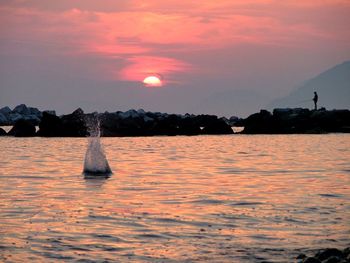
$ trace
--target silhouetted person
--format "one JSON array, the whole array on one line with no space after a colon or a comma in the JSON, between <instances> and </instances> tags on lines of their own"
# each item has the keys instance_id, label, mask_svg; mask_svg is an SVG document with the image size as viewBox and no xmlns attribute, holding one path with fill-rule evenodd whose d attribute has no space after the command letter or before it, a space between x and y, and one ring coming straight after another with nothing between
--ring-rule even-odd
<instances>
[{"instance_id":1,"label":"silhouetted person","mask_svg":"<svg viewBox=\"0 0 350 263\"><path fill-rule=\"evenodd\" d=\"M316 111L317 109L318 96L317 92L314 92L313 103L314 101L314 107Z\"/></svg>"}]
</instances>

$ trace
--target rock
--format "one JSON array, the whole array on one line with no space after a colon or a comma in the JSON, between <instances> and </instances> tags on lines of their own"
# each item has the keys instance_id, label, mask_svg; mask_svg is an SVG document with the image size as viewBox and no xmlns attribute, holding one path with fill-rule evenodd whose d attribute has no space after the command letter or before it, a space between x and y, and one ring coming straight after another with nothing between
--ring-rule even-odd
<instances>
[{"instance_id":1,"label":"rock","mask_svg":"<svg viewBox=\"0 0 350 263\"><path fill-rule=\"evenodd\" d=\"M147 113L142 109L138 109L137 111L138 115L144 115Z\"/></svg>"},{"instance_id":2,"label":"rock","mask_svg":"<svg viewBox=\"0 0 350 263\"><path fill-rule=\"evenodd\" d=\"M175 115L173 115L174 120L173 120L177 125L175 131L180 135L185 135L189 136L194 135L198 135L202 133L201 129L199 125L195 120L194 118L190 118L192 117L182 119Z\"/></svg>"},{"instance_id":3,"label":"rock","mask_svg":"<svg viewBox=\"0 0 350 263\"><path fill-rule=\"evenodd\" d=\"M0 129L0 136L6 136L7 134L5 130L1 128Z\"/></svg>"},{"instance_id":4,"label":"rock","mask_svg":"<svg viewBox=\"0 0 350 263\"><path fill-rule=\"evenodd\" d=\"M8 117L9 123L9 124L13 124L17 122L18 120L23 119L23 116L21 114L17 113L10 113Z\"/></svg>"},{"instance_id":5,"label":"rock","mask_svg":"<svg viewBox=\"0 0 350 263\"><path fill-rule=\"evenodd\" d=\"M321 261L314 257L307 257L309 258L305 258L303 261L303 263L321 263Z\"/></svg>"},{"instance_id":6,"label":"rock","mask_svg":"<svg viewBox=\"0 0 350 263\"><path fill-rule=\"evenodd\" d=\"M61 119L55 115L51 114L44 110L43 114L39 127L38 135L40 136L47 137L56 137L63 136L64 133L63 129L63 125Z\"/></svg>"},{"instance_id":7,"label":"rock","mask_svg":"<svg viewBox=\"0 0 350 263\"><path fill-rule=\"evenodd\" d=\"M305 259L306 257L306 255L302 253L303 254L299 254L296 258L297 259Z\"/></svg>"},{"instance_id":8,"label":"rock","mask_svg":"<svg viewBox=\"0 0 350 263\"><path fill-rule=\"evenodd\" d=\"M22 115L30 115L31 113L29 108L24 104L21 104L17 106L11 111L14 113L18 113Z\"/></svg>"},{"instance_id":9,"label":"rock","mask_svg":"<svg viewBox=\"0 0 350 263\"><path fill-rule=\"evenodd\" d=\"M129 111L119 113L119 115L122 119L131 118L135 118L139 117L139 115L137 111L135 110L127 110Z\"/></svg>"},{"instance_id":10,"label":"rock","mask_svg":"<svg viewBox=\"0 0 350 263\"><path fill-rule=\"evenodd\" d=\"M8 119L4 114L0 112L0 125L8 125L9 124L9 120Z\"/></svg>"},{"instance_id":11,"label":"rock","mask_svg":"<svg viewBox=\"0 0 350 263\"><path fill-rule=\"evenodd\" d=\"M262 110L258 113L256 113L251 115L243 121L243 123L244 129L242 133L249 134L257 134L272 133L271 126L272 128L272 114L266 110Z\"/></svg>"},{"instance_id":12,"label":"rock","mask_svg":"<svg viewBox=\"0 0 350 263\"><path fill-rule=\"evenodd\" d=\"M38 125L39 124L41 120L38 116L34 115L26 115L22 117L24 118L22 119L24 119L30 122L35 125Z\"/></svg>"},{"instance_id":13,"label":"rock","mask_svg":"<svg viewBox=\"0 0 350 263\"><path fill-rule=\"evenodd\" d=\"M343 250L343 254L345 258L349 256L350 254L350 247L348 247Z\"/></svg>"},{"instance_id":14,"label":"rock","mask_svg":"<svg viewBox=\"0 0 350 263\"><path fill-rule=\"evenodd\" d=\"M0 109L0 113L1 113L6 116L7 116L13 111L7 106L5 107L4 107Z\"/></svg>"},{"instance_id":15,"label":"rock","mask_svg":"<svg viewBox=\"0 0 350 263\"><path fill-rule=\"evenodd\" d=\"M150 117L146 116L143 116L144 123L145 122L150 122L154 121L154 119Z\"/></svg>"},{"instance_id":16,"label":"rock","mask_svg":"<svg viewBox=\"0 0 350 263\"><path fill-rule=\"evenodd\" d=\"M30 122L26 120L22 119L20 120L18 120L8 134L9 135L17 137L28 137L35 136L35 134L36 130L34 125Z\"/></svg>"},{"instance_id":17,"label":"rock","mask_svg":"<svg viewBox=\"0 0 350 263\"><path fill-rule=\"evenodd\" d=\"M327 259L322 261L322 263L339 263L343 260L341 258L334 256L332 256Z\"/></svg>"},{"instance_id":18,"label":"rock","mask_svg":"<svg viewBox=\"0 0 350 263\"><path fill-rule=\"evenodd\" d=\"M202 134L212 134L210 135L219 134L233 134L233 131L230 125L229 125L222 119L216 119L218 118L214 119L205 125L202 131Z\"/></svg>"},{"instance_id":19,"label":"rock","mask_svg":"<svg viewBox=\"0 0 350 263\"><path fill-rule=\"evenodd\" d=\"M330 258L331 257L337 257L342 258L343 256L343 252L335 248L328 248L323 250L322 250L317 253L315 257L321 261L323 261Z\"/></svg>"},{"instance_id":20,"label":"rock","mask_svg":"<svg viewBox=\"0 0 350 263\"><path fill-rule=\"evenodd\" d=\"M41 113L45 113L44 112L49 114L57 116L56 115L56 111L52 110L46 110Z\"/></svg>"},{"instance_id":21,"label":"rock","mask_svg":"<svg viewBox=\"0 0 350 263\"><path fill-rule=\"evenodd\" d=\"M242 133L253 134L284 134L307 133L318 133L341 132L350 132L350 110L336 110L328 111L325 109L311 111L307 109L299 108L287 108L285 109L274 109L273 114L263 110L258 113L253 114L241 121L239 121L235 124L243 125L244 129Z\"/></svg>"},{"instance_id":22,"label":"rock","mask_svg":"<svg viewBox=\"0 0 350 263\"><path fill-rule=\"evenodd\" d=\"M33 115L40 119L42 116L42 112L40 111L36 108L32 107L28 107L29 111L30 111L30 115Z\"/></svg>"},{"instance_id":23,"label":"rock","mask_svg":"<svg viewBox=\"0 0 350 263\"><path fill-rule=\"evenodd\" d=\"M86 124L85 117L83 110L79 108L72 113L67 115L64 115L61 117L63 132L62 136L67 137L85 137L89 135L88 129Z\"/></svg>"},{"instance_id":24,"label":"rock","mask_svg":"<svg viewBox=\"0 0 350 263\"><path fill-rule=\"evenodd\" d=\"M241 119L235 116L231 116L228 121L230 122L228 123L232 126L233 126L237 125L235 124Z\"/></svg>"}]
</instances>

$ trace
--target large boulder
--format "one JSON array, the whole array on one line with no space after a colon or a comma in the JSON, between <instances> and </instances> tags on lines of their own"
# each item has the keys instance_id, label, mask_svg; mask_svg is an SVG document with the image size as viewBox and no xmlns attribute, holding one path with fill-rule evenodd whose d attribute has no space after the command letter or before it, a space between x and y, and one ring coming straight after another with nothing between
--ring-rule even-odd
<instances>
[{"instance_id":1,"label":"large boulder","mask_svg":"<svg viewBox=\"0 0 350 263\"><path fill-rule=\"evenodd\" d=\"M233 134L233 131L230 125L227 124L224 119L220 118L222 119L215 118L217 119L211 121L211 122L204 126L203 130L202 131L203 134L209 134L213 135L224 134Z\"/></svg>"},{"instance_id":2,"label":"large boulder","mask_svg":"<svg viewBox=\"0 0 350 263\"><path fill-rule=\"evenodd\" d=\"M0 111L0 125L9 125L13 124L10 119L9 116L12 111L8 106L1 108Z\"/></svg>"},{"instance_id":3,"label":"large boulder","mask_svg":"<svg viewBox=\"0 0 350 263\"><path fill-rule=\"evenodd\" d=\"M89 135L88 128L86 124L85 117L83 110L79 108L72 113L67 115L63 115L61 118L63 127L63 132L62 136L67 137L85 137Z\"/></svg>"},{"instance_id":4,"label":"large boulder","mask_svg":"<svg viewBox=\"0 0 350 263\"><path fill-rule=\"evenodd\" d=\"M243 123L244 129L242 133L251 134L256 134L271 133L272 131L271 127L273 123L272 114L266 110L262 110L258 113L256 113L251 115L243 121Z\"/></svg>"},{"instance_id":5,"label":"large boulder","mask_svg":"<svg viewBox=\"0 0 350 263\"><path fill-rule=\"evenodd\" d=\"M182 118L178 116L176 116L178 125L178 134L181 135L185 135L189 136L193 135L197 135L201 134L201 129L198 122L196 122L195 118L188 117L184 118Z\"/></svg>"},{"instance_id":6,"label":"large boulder","mask_svg":"<svg viewBox=\"0 0 350 263\"><path fill-rule=\"evenodd\" d=\"M161 135L172 136L179 135L179 124L175 115L171 115L171 116L160 114L156 114L155 119L152 126L149 129L150 136L151 135Z\"/></svg>"},{"instance_id":7,"label":"large boulder","mask_svg":"<svg viewBox=\"0 0 350 263\"><path fill-rule=\"evenodd\" d=\"M38 134L39 136L50 137L85 137L89 135L89 133L86 124L84 112L79 108L72 113L67 115L63 115L60 119L58 116L51 114L46 111L43 112L43 116L39 125L39 129Z\"/></svg>"},{"instance_id":8,"label":"large boulder","mask_svg":"<svg viewBox=\"0 0 350 263\"><path fill-rule=\"evenodd\" d=\"M56 115L56 111L52 110L46 110L41 113L44 113L45 112L49 114L57 116Z\"/></svg>"},{"instance_id":9,"label":"large boulder","mask_svg":"<svg viewBox=\"0 0 350 263\"><path fill-rule=\"evenodd\" d=\"M30 115L31 113L30 109L24 104L21 104L17 106L13 109L13 111L11 112L16 113L23 115Z\"/></svg>"},{"instance_id":10,"label":"large boulder","mask_svg":"<svg viewBox=\"0 0 350 263\"><path fill-rule=\"evenodd\" d=\"M31 115L25 115L24 114L23 119L28 121L35 125L38 125L39 124L41 120L38 116L30 114Z\"/></svg>"},{"instance_id":11,"label":"large boulder","mask_svg":"<svg viewBox=\"0 0 350 263\"><path fill-rule=\"evenodd\" d=\"M0 113L4 114L5 116L9 115L12 111L7 105L6 107L4 107L0 109Z\"/></svg>"},{"instance_id":12,"label":"large boulder","mask_svg":"<svg viewBox=\"0 0 350 263\"><path fill-rule=\"evenodd\" d=\"M313 127L316 127L321 130L325 132L350 132L350 111L348 110L335 110L329 111L323 110L319 110L317 111L313 111L311 115L311 118L310 123L311 121Z\"/></svg>"},{"instance_id":13,"label":"large boulder","mask_svg":"<svg viewBox=\"0 0 350 263\"><path fill-rule=\"evenodd\" d=\"M8 125L9 123L9 122L8 118L4 114L0 112L0 125Z\"/></svg>"},{"instance_id":14,"label":"large boulder","mask_svg":"<svg viewBox=\"0 0 350 263\"><path fill-rule=\"evenodd\" d=\"M299 108L295 108L291 109L287 108L288 109L275 109L273 112L273 123L270 124L271 133L287 134L296 133L306 133L314 127L310 121L311 110L307 109Z\"/></svg>"},{"instance_id":15,"label":"large boulder","mask_svg":"<svg viewBox=\"0 0 350 263\"><path fill-rule=\"evenodd\" d=\"M321 261L323 262L324 261L332 257L336 257L341 259L343 257L343 253L342 251L335 248L329 248L322 250L317 253L315 257ZM340 260L339 261L340 263Z\"/></svg>"},{"instance_id":16,"label":"large boulder","mask_svg":"<svg viewBox=\"0 0 350 263\"><path fill-rule=\"evenodd\" d=\"M7 134L5 130L1 128L0 129L0 136L6 136Z\"/></svg>"},{"instance_id":17,"label":"large boulder","mask_svg":"<svg viewBox=\"0 0 350 263\"><path fill-rule=\"evenodd\" d=\"M9 132L8 135L14 136L17 137L28 137L35 136L35 134L36 130L34 125L30 122L26 120L22 119L21 119L17 121Z\"/></svg>"},{"instance_id":18,"label":"large boulder","mask_svg":"<svg viewBox=\"0 0 350 263\"><path fill-rule=\"evenodd\" d=\"M40 136L47 137L58 137L63 135L63 127L62 120L58 117L55 115L51 114L47 112L43 112L43 114L39 127L38 135Z\"/></svg>"},{"instance_id":19,"label":"large boulder","mask_svg":"<svg viewBox=\"0 0 350 263\"><path fill-rule=\"evenodd\" d=\"M32 107L28 107L29 111L30 111L30 115L38 117L40 119L42 116L42 112L36 108Z\"/></svg>"},{"instance_id":20,"label":"large boulder","mask_svg":"<svg viewBox=\"0 0 350 263\"><path fill-rule=\"evenodd\" d=\"M23 119L23 116L20 114L15 112L11 112L8 116L9 124L13 124L17 122L18 120Z\"/></svg>"}]
</instances>

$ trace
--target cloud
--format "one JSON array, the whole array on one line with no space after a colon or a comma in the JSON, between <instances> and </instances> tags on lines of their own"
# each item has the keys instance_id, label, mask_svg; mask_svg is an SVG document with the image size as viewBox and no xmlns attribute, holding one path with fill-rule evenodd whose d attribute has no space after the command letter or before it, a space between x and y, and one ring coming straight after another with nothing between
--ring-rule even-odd
<instances>
[{"instance_id":1,"label":"cloud","mask_svg":"<svg viewBox=\"0 0 350 263\"><path fill-rule=\"evenodd\" d=\"M31 55L41 53L70 56L98 55L107 59L117 59L120 67L124 67L119 74L115 74L112 68L106 72L124 80L134 81L139 74L151 70L158 70L173 77L175 73L188 71L191 67L201 69L193 60L190 64L182 54L190 52L204 52L225 49L248 44L302 48L309 48L320 43L332 44L338 41L349 46L350 31L344 27L349 19L343 13L340 18L334 13L326 10L349 9L349 2L340 0L306 1L286 0L288 1L262 0L234 1L230 0L214 1L197 1L191 0L180 3L174 0L165 1L155 0L144 2L134 0L112 1L83 0L71 1L65 0L53 2L26 0L16 1L4 1L0 5L1 40L2 44L0 52Z\"/></svg>"},{"instance_id":2,"label":"cloud","mask_svg":"<svg viewBox=\"0 0 350 263\"><path fill-rule=\"evenodd\" d=\"M171 58L160 57L144 56L135 56L127 59L128 65L122 70L118 74L121 80L125 80L138 81L143 80L146 76L151 75L160 75L164 84L172 83L176 81L170 77L174 74L180 72L187 72L191 70L191 66L185 63L175 59Z\"/></svg>"}]
</instances>

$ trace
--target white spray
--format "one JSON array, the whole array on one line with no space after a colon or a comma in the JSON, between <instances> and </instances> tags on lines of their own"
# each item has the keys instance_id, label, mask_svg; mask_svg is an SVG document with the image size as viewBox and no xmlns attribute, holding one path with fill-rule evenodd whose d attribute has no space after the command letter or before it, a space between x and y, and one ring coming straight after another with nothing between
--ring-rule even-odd
<instances>
[{"instance_id":1,"label":"white spray","mask_svg":"<svg viewBox=\"0 0 350 263\"><path fill-rule=\"evenodd\" d=\"M88 139L88 145L85 157L83 173L89 175L102 175L111 174L112 171L109 165L105 154L102 146L100 142L100 123L98 118L94 125L90 125L90 136Z\"/></svg>"}]
</instances>

